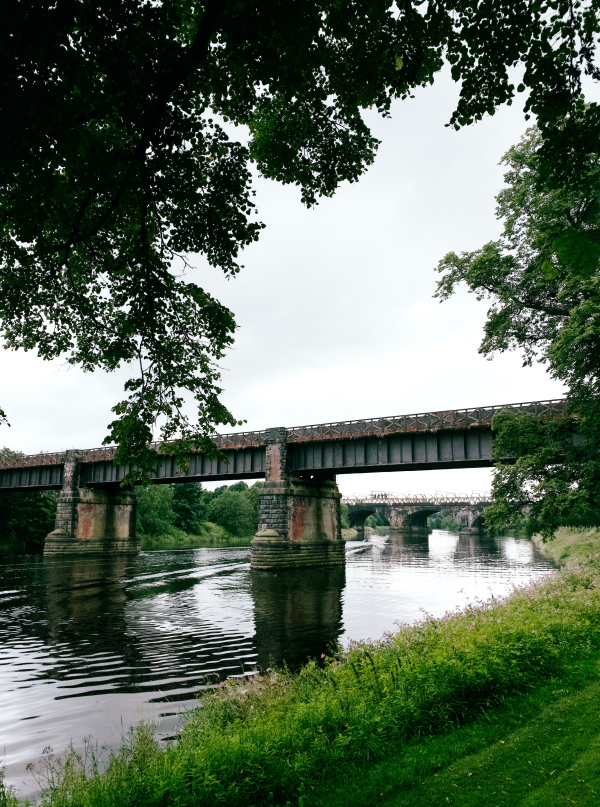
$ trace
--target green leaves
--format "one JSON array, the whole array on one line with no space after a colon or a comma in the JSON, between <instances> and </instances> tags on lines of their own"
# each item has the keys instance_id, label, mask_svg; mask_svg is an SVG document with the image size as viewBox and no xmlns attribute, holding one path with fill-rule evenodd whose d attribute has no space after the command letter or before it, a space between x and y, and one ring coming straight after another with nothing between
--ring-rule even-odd
<instances>
[{"instance_id":1,"label":"green leaves","mask_svg":"<svg viewBox=\"0 0 600 807\"><path fill-rule=\"evenodd\" d=\"M597 80L595 37L600 30L597 0L575 7L565 0L515 4L512 0L410 3L302 0L258 0L151 3L140 0L98 0L94 3L25 3L8 0L0 8L0 115L11 124L0 129L0 329L7 347L34 350L44 359L62 358L87 370L113 370L126 363L140 370L126 385L126 398L115 406L108 439L118 441L118 459L133 466L128 482L140 480L155 460L152 439L179 440L173 450L192 444L210 452L214 430L237 423L221 402L217 364L233 341L234 316L183 276L195 254L232 277L241 270L238 253L261 235L252 186L252 161L263 176L297 186L306 206L334 193L342 181L355 182L373 161L378 145L362 116L369 107L387 115L394 100L432 82L447 57L461 92L450 124L459 128L511 101L515 92L530 91L526 107L540 117L545 138L536 159L530 147L530 166L537 159L556 187L565 188L562 175L586 177L585 203L572 221L562 214L528 246L531 267L524 271L520 302L494 313L484 350L524 341L528 326L522 305L564 276L550 267L552 252L578 280L592 279L598 255L597 163L600 108L580 99L581 71ZM497 292L511 271L510 261L524 266L528 259L499 244L497 262L492 247L473 261L461 255L442 297L462 273L484 295ZM218 121L249 127L248 145L235 141ZM518 64L525 68L516 91L507 72ZM512 200L514 228L529 208ZM562 290L555 310L571 305L572 289Z\"/></svg>"},{"instance_id":2,"label":"green leaves","mask_svg":"<svg viewBox=\"0 0 600 807\"><path fill-rule=\"evenodd\" d=\"M555 238L551 244L560 262L571 267L576 275L583 278L588 278L598 270L600 262L600 231L580 231L574 228L570 228Z\"/></svg>"},{"instance_id":3,"label":"green leaves","mask_svg":"<svg viewBox=\"0 0 600 807\"><path fill-rule=\"evenodd\" d=\"M569 415L561 423L503 412L494 417L494 457L497 467L493 485L495 504L486 514L486 522L491 529L522 527L529 533L540 532L548 539L559 526L587 526L600 523L600 403L600 223L598 154L578 186L547 181L541 151L545 147L538 131L532 130L505 157L507 186L498 196L498 212L505 222L503 239L471 253L449 254L440 262L438 270L443 273L436 296L446 299L462 281L479 297L491 300L480 351L487 355L511 349L522 350L524 362L543 361L553 377L566 384L569 401Z\"/></svg>"}]
</instances>

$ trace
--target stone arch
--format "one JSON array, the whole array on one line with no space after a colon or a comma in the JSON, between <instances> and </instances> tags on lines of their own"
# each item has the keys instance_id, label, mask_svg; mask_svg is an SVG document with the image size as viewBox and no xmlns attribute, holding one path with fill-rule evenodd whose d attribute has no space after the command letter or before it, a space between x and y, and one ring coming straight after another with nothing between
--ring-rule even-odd
<instances>
[{"instance_id":1,"label":"stone arch","mask_svg":"<svg viewBox=\"0 0 600 807\"><path fill-rule=\"evenodd\" d=\"M348 517L350 525L353 529L360 528L364 528L365 521L368 517L376 512L374 507L362 507L360 508L349 508Z\"/></svg>"},{"instance_id":2,"label":"stone arch","mask_svg":"<svg viewBox=\"0 0 600 807\"><path fill-rule=\"evenodd\" d=\"M429 508L417 510L406 515L404 519L403 528L408 529L428 529L427 518L432 515L440 510L440 508L430 507Z\"/></svg>"},{"instance_id":3,"label":"stone arch","mask_svg":"<svg viewBox=\"0 0 600 807\"><path fill-rule=\"evenodd\" d=\"M389 506L377 506L375 509L375 513L385 522L384 526L390 526L390 510Z\"/></svg>"}]
</instances>

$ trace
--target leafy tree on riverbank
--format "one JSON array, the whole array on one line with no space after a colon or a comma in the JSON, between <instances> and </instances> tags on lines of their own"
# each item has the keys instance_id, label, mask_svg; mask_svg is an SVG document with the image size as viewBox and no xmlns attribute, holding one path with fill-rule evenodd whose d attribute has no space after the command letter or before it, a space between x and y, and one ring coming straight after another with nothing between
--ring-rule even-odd
<instances>
[{"instance_id":1,"label":"leafy tree on riverbank","mask_svg":"<svg viewBox=\"0 0 600 807\"><path fill-rule=\"evenodd\" d=\"M227 489L219 492L208 505L207 514L208 520L225 528L230 534L240 537L256 533L258 518L258 494L260 482L249 488L244 481L233 485Z\"/></svg>"},{"instance_id":2,"label":"leafy tree on riverbank","mask_svg":"<svg viewBox=\"0 0 600 807\"><path fill-rule=\"evenodd\" d=\"M457 532L460 530L460 526L451 515L444 514L444 513L439 512L427 518L427 522L429 527L433 529L446 530L452 532Z\"/></svg>"},{"instance_id":3,"label":"leafy tree on riverbank","mask_svg":"<svg viewBox=\"0 0 600 807\"><path fill-rule=\"evenodd\" d=\"M108 370L129 364L140 372L125 383L125 398L116 405L107 440L118 443L117 461L133 464L127 483L140 478L157 460L151 445L159 418L161 439L181 438L171 450L182 455L193 444L214 455L210 436L218 425L235 426L237 421L222 403L218 362L233 341L234 314L180 272L195 252L230 277L240 271L239 252L257 239L263 226L257 219L251 180L252 164L262 176L299 187L302 201L309 206L334 193L341 181L355 182L372 162L378 145L362 116L371 107L386 116L394 99L410 97L414 88L430 84L446 60L459 87L459 101L449 123L457 129L479 119L528 89L526 111L536 115L544 135L545 177L551 183L585 170L590 153L598 155L599 105L581 106L581 75L600 78L595 62L600 0L543 0L480 2L469 0L382 1L256 0L151 3L141 0L42 3L5 0L0 9L0 108L5 125L0 132L0 257L0 321L6 347L35 349L43 359L62 358L87 370ZM247 144L231 139L232 125L243 125ZM511 83L508 68L522 67L522 84ZM193 399L198 419L186 416L185 397Z\"/></svg>"},{"instance_id":4,"label":"leafy tree on riverbank","mask_svg":"<svg viewBox=\"0 0 600 807\"><path fill-rule=\"evenodd\" d=\"M524 526L528 533L540 532L548 539L559 526L592 526L600 523L600 153L586 155L577 183L547 185L542 135L533 128L502 159L509 169L505 177L507 187L499 193L497 215L505 221L502 238L470 253L448 253L437 267L443 274L436 296L446 300L462 281L480 299L491 299L480 352L487 356L513 349L522 350L525 365L538 360L546 365L550 374L567 386L569 418L552 421L506 411L494 416L496 472L493 485L494 505L485 512L486 524L493 529Z\"/></svg>"},{"instance_id":5,"label":"leafy tree on riverbank","mask_svg":"<svg viewBox=\"0 0 600 807\"><path fill-rule=\"evenodd\" d=\"M137 504L137 521L138 529L142 534L157 535L172 535L175 531L175 513L173 505L174 495L174 486L167 484L136 488Z\"/></svg>"},{"instance_id":6,"label":"leafy tree on riverbank","mask_svg":"<svg viewBox=\"0 0 600 807\"><path fill-rule=\"evenodd\" d=\"M21 552L42 552L45 538L55 527L58 493L54 491L0 491L0 551Z\"/></svg>"},{"instance_id":7,"label":"leafy tree on riverbank","mask_svg":"<svg viewBox=\"0 0 600 807\"><path fill-rule=\"evenodd\" d=\"M225 529L232 537L245 537L255 532L258 520L258 497L261 483L256 483L250 487L244 482L238 482L230 486L225 485L213 491L205 491L200 483L182 483L175 485L170 484L136 488L138 528L143 534L155 536L177 535L181 531L191 534L198 534L202 529L202 525L208 523L216 524Z\"/></svg>"},{"instance_id":8,"label":"leafy tree on riverbank","mask_svg":"<svg viewBox=\"0 0 600 807\"><path fill-rule=\"evenodd\" d=\"M173 513L173 522L175 526L189 533L193 533L197 525L207 520L206 516L207 508L207 492L202 489L201 483L182 483L173 486L173 499L172 503Z\"/></svg>"},{"instance_id":9,"label":"leafy tree on riverbank","mask_svg":"<svg viewBox=\"0 0 600 807\"><path fill-rule=\"evenodd\" d=\"M45 537L55 526L58 493L54 491L0 491L0 551L17 552L38 552L43 549ZM0 459L23 454L4 447L0 451Z\"/></svg>"}]
</instances>

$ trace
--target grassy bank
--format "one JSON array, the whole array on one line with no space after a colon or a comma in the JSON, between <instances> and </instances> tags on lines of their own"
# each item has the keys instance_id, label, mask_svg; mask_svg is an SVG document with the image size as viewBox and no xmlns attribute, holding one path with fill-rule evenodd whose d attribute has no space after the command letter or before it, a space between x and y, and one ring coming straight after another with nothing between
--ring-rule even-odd
<instances>
[{"instance_id":1,"label":"grassy bank","mask_svg":"<svg viewBox=\"0 0 600 807\"><path fill-rule=\"evenodd\" d=\"M193 712L177 744L162 752L144 726L102 775L84 775L73 756L46 796L47 804L98 807L222 805L300 805L364 804L431 805L570 804L566 801L550 801L547 790L559 784L568 791L571 773L586 781L595 762L590 754L600 734L598 663L600 656L600 562L596 559L565 569L501 599L474 603L463 611L404 627L378 641L353 645L323 666L309 665L297 675L271 672L259 679L229 682L203 698L203 707ZM560 759L562 767L553 769L548 762Z\"/></svg>"},{"instance_id":2,"label":"grassy bank","mask_svg":"<svg viewBox=\"0 0 600 807\"><path fill-rule=\"evenodd\" d=\"M142 549L147 551L173 549L184 549L208 547L249 546L253 538L253 534L239 537L231 535L225 528L210 522L204 522L197 526L198 534L192 534L172 528L170 533L161 535L142 535L141 543Z\"/></svg>"},{"instance_id":3,"label":"grassy bank","mask_svg":"<svg viewBox=\"0 0 600 807\"><path fill-rule=\"evenodd\" d=\"M556 563L560 565L582 562L591 555L600 554L600 528L560 528L551 541L544 543L540 535L533 536L533 541L542 552Z\"/></svg>"}]
</instances>

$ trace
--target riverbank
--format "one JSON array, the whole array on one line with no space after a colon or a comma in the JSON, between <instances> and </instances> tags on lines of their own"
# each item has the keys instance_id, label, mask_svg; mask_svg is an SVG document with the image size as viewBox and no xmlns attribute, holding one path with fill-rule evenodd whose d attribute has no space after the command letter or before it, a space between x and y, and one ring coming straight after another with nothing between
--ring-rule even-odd
<instances>
[{"instance_id":1,"label":"riverbank","mask_svg":"<svg viewBox=\"0 0 600 807\"><path fill-rule=\"evenodd\" d=\"M193 535L180 530L173 529L171 533L160 535L141 535L141 548L145 551L201 548L206 547L219 547L250 546L254 534L242 536L233 536L224 528L219 525L209 522L205 522L198 525L199 532Z\"/></svg>"},{"instance_id":2,"label":"riverbank","mask_svg":"<svg viewBox=\"0 0 600 807\"><path fill-rule=\"evenodd\" d=\"M461 612L407 626L377 642L355 644L320 667L310 664L298 675L271 672L262 678L237 680L220 687L203 700L204 708L195 711L174 746L163 752L143 726L124 750L113 759L106 772L86 780L72 756L61 782L56 777L45 802L54 805L123 805L263 805L380 804L417 805L454 803L458 805L519 804L510 782L520 782L531 806L534 789L559 781L554 770L542 764L540 753L551 759L562 741L554 721L576 701L564 726L571 739L564 748L564 764L576 769L573 755L600 733L585 709L579 724L577 716L586 697L595 697L593 688L600 658L600 563L594 560L540 580L502 599L474 603ZM545 797L545 805L569 803ZM506 752L518 747L516 757Z\"/></svg>"},{"instance_id":3,"label":"riverbank","mask_svg":"<svg viewBox=\"0 0 600 807\"><path fill-rule=\"evenodd\" d=\"M533 536L533 542L543 554L559 565L582 562L592 555L600 554L600 528L560 528L555 534L553 540L544 543L540 535Z\"/></svg>"}]
</instances>

